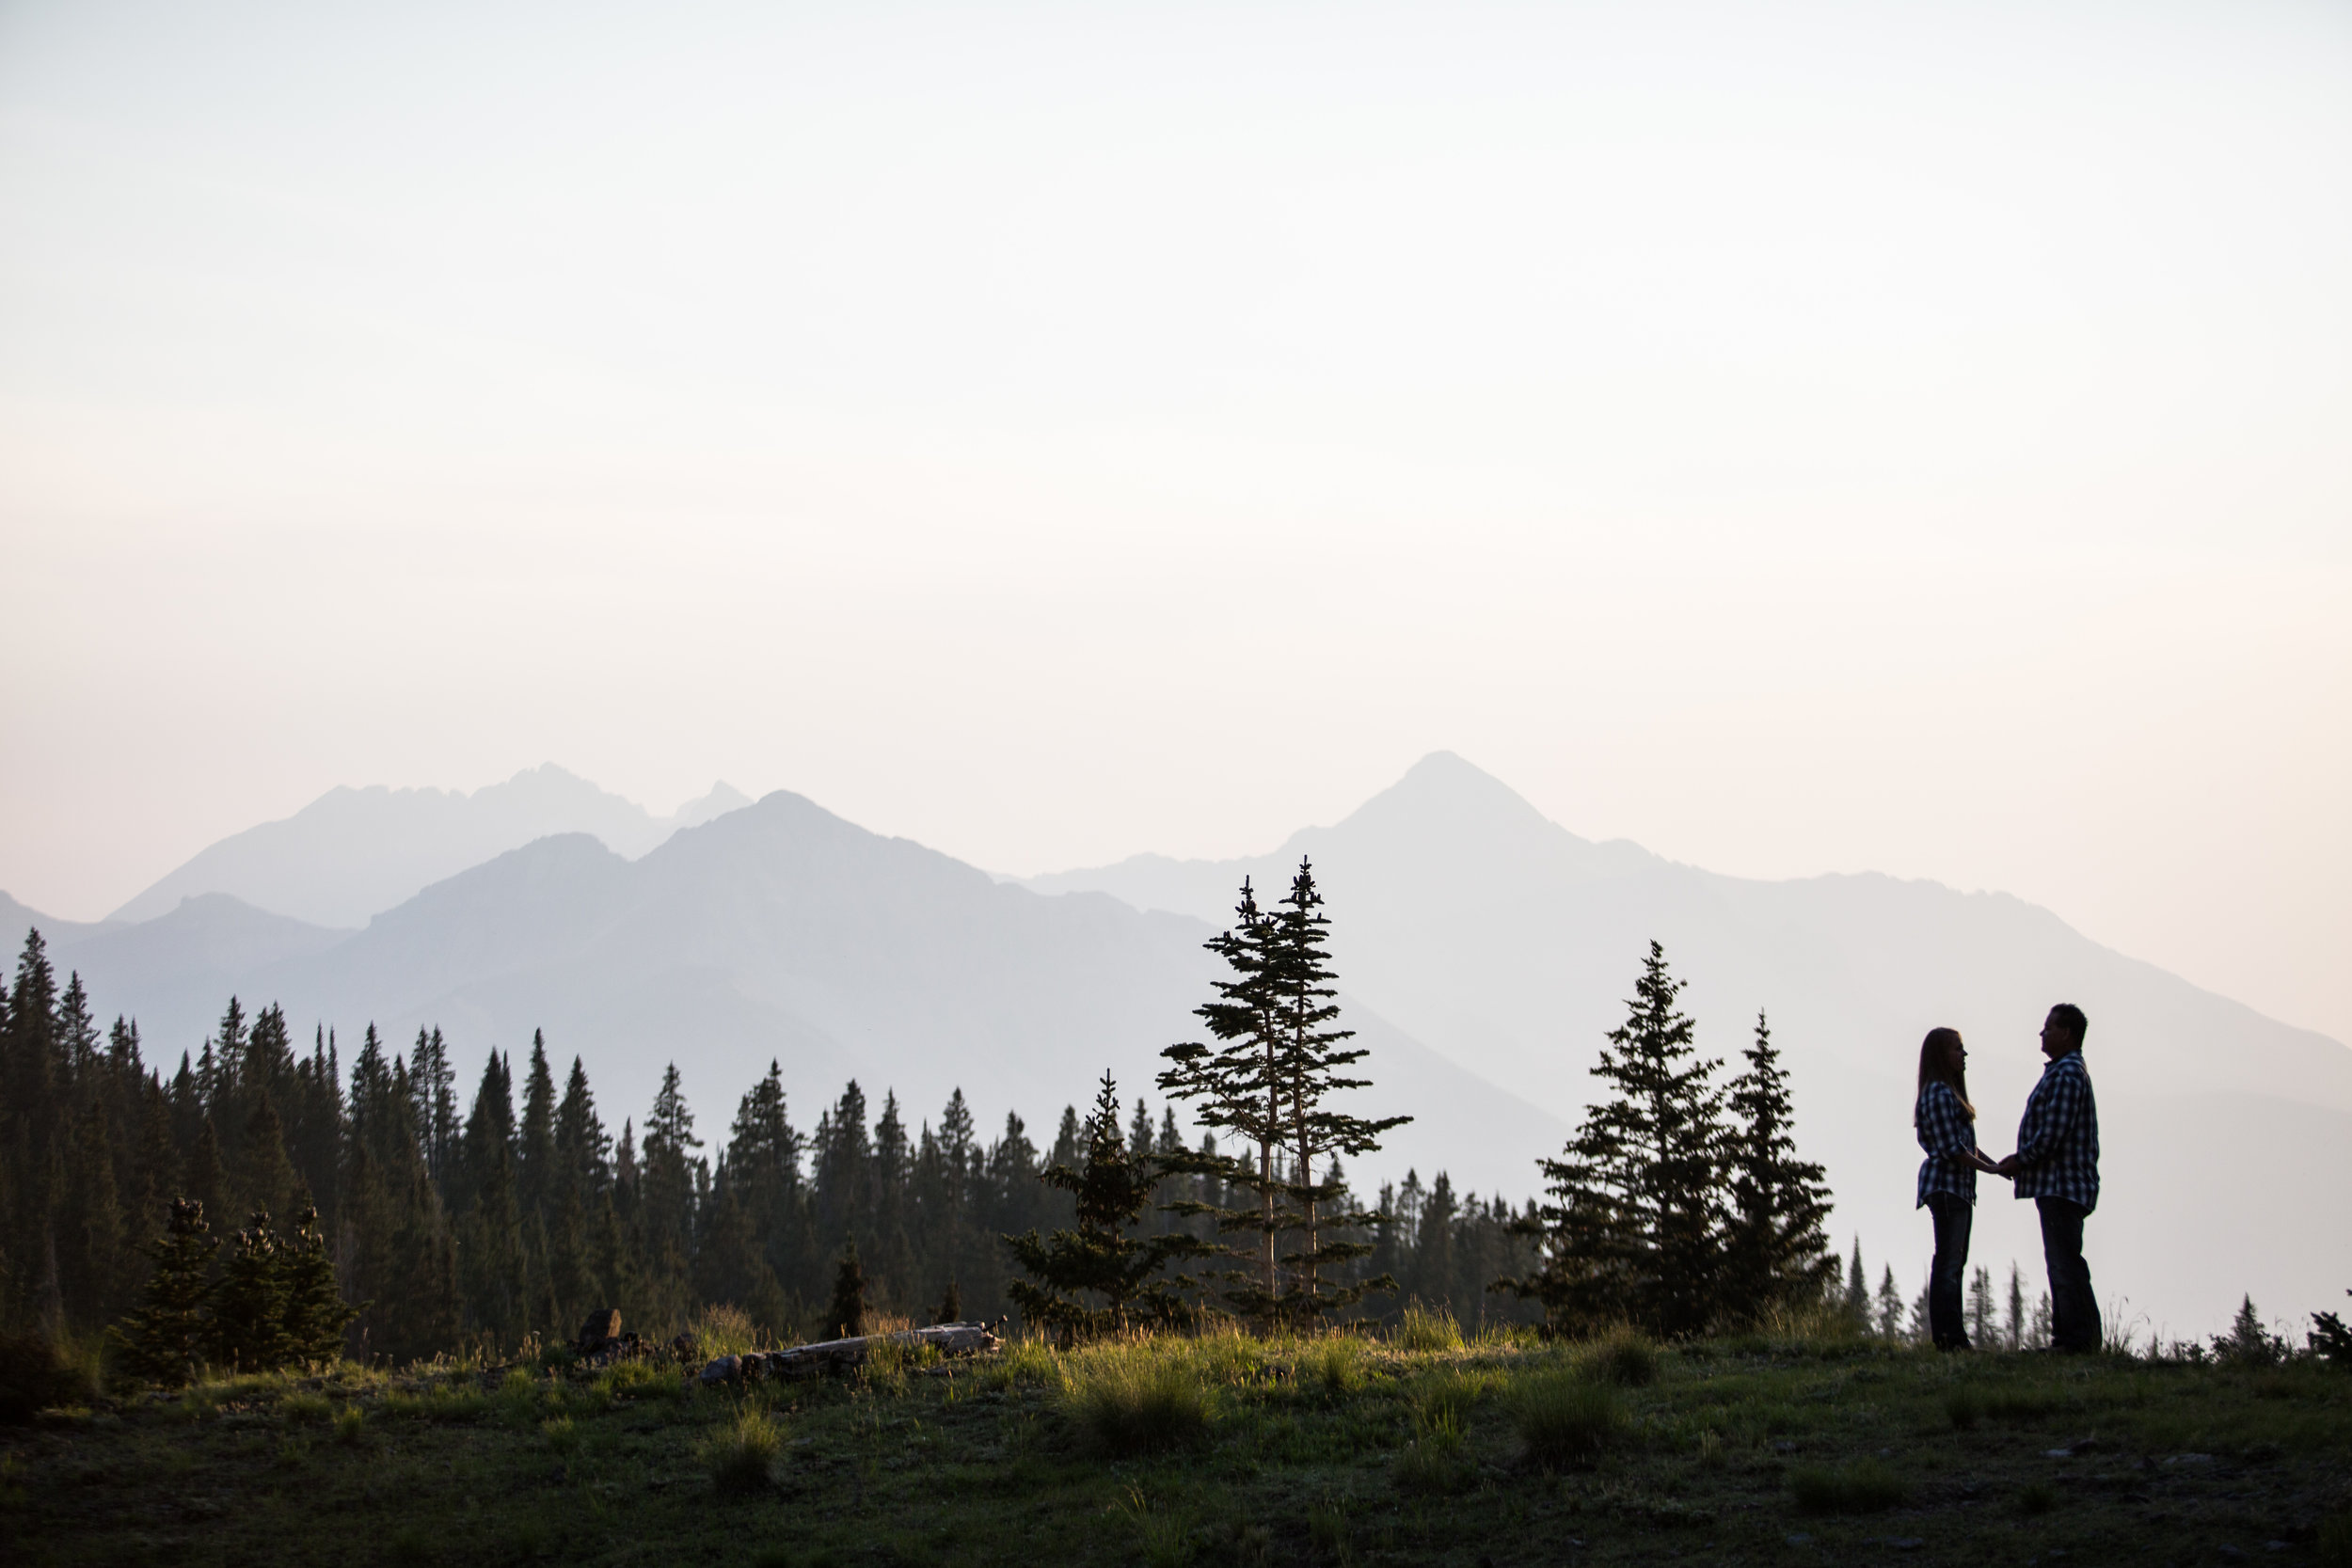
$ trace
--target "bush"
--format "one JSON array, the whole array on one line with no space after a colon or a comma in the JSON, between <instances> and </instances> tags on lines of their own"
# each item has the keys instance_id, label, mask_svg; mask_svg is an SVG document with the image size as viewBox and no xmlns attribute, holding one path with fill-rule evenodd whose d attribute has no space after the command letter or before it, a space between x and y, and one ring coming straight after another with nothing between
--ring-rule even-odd
<instances>
[{"instance_id":1,"label":"bush","mask_svg":"<svg viewBox=\"0 0 2352 1568\"><path fill-rule=\"evenodd\" d=\"M1800 1509L1810 1513L1846 1513L1880 1512L1900 1505L1907 1492L1901 1478L1887 1465L1870 1458L1836 1467L1815 1465L1799 1467L1789 1474L1789 1487Z\"/></svg>"},{"instance_id":2,"label":"bush","mask_svg":"<svg viewBox=\"0 0 2352 1568\"><path fill-rule=\"evenodd\" d=\"M98 1392L95 1367L88 1358L72 1356L66 1349L37 1330L20 1335L0 1334L0 1425L27 1423L40 1409L87 1403Z\"/></svg>"},{"instance_id":3,"label":"bush","mask_svg":"<svg viewBox=\"0 0 2352 1568\"><path fill-rule=\"evenodd\" d=\"M1458 1351L1464 1347L1464 1340L1459 1324L1451 1311L1441 1307L1434 1309L1425 1307L1416 1300L1406 1307L1392 1333L1394 1341L1406 1350L1421 1353Z\"/></svg>"},{"instance_id":4,"label":"bush","mask_svg":"<svg viewBox=\"0 0 2352 1568\"><path fill-rule=\"evenodd\" d=\"M1621 1386L1645 1386L1657 1381L1662 1364L1659 1348L1642 1333L1622 1325L1581 1347L1576 1355L1577 1368L1590 1379Z\"/></svg>"},{"instance_id":5,"label":"bush","mask_svg":"<svg viewBox=\"0 0 2352 1568\"><path fill-rule=\"evenodd\" d=\"M1532 1462L1546 1469L1590 1463L1622 1434L1628 1423L1626 1414L1612 1386L1586 1378L1554 1372L1533 1377L1521 1386L1512 1402L1513 1419Z\"/></svg>"},{"instance_id":6,"label":"bush","mask_svg":"<svg viewBox=\"0 0 2352 1568\"><path fill-rule=\"evenodd\" d=\"M754 1496L771 1486L772 1466L782 1444L782 1431L765 1410L750 1409L712 1434L702 1446L701 1456L717 1493L723 1497Z\"/></svg>"},{"instance_id":7,"label":"bush","mask_svg":"<svg viewBox=\"0 0 2352 1568\"><path fill-rule=\"evenodd\" d=\"M1214 1402L1185 1357L1145 1342L1100 1347L1072 1364L1062 1397L1064 1411L1076 1425L1108 1453L1125 1455L1193 1446L1205 1442L1215 1417Z\"/></svg>"},{"instance_id":8,"label":"bush","mask_svg":"<svg viewBox=\"0 0 2352 1568\"><path fill-rule=\"evenodd\" d=\"M365 1432L365 1414L358 1406L344 1407L334 1418L333 1427L335 1441L345 1446L356 1447L362 1441Z\"/></svg>"}]
</instances>

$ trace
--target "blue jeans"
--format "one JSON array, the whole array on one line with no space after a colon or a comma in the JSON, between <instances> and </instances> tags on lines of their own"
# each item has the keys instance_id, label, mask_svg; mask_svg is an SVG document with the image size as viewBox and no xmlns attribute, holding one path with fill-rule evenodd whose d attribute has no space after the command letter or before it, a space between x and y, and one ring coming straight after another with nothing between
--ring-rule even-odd
<instances>
[{"instance_id":1,"label":"blue jeans","mask_svg":"<svg viewBox=\"0 0 2352 1568\"><path fill-rule=\"evenodd\" d=\"M1928 1292L1929 1318L1933 1345L1940 1350L1963 1350L1971 1348L1964 1325L1963 1298L1973 1221L1973 1203L1965 1197L1949 1194L1931 1194L1927 1201L1933 1220L1934 1250Z\"/></svg>"},{"instance_id":2,"label":"blue jeans","mask_svg":"<svg viewBox=\"0 0 2352 1568\"><path fill-rule=\"evenodd\" d=\"M2081 1205L2063 1198L2042 1196L2035 1199L2040 1214L2052 1304L2052 1348L2061 1352L2096 1352L2102 1344L2102 1329L2088 1265L2083 1256L2084 1223L2089 1211Z\"/></svg>"}]
</instances>

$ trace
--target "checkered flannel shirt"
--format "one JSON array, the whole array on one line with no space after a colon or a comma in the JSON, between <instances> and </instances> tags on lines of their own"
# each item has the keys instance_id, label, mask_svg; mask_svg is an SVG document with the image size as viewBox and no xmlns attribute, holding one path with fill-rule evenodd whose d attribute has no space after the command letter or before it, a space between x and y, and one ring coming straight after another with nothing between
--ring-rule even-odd
<instances>
[{"instance_id":1,"label":"checkered flannel shirt","mask_svg":"<svg viewBox=\"0 0 2352 1568\"><path fill-rule=\"evenodd\" d=\"M2092 1086L2080 1053L2075 1050L2049 1063L2028 1100L2019 1129L2014 1196L2021 1199L2051 1196L2076 1203L2088 1211L2095 1208L2100 1187L2097 1117Z\"/></svg>"},{"instance_id":2,"label":"checkered flannel shirt","mask_svg":"<svg viewBox=\"0 0 2352 1568\"><path fill-rule=\"evenodd\" d=\"M1931 1195L1952 1195L1975 1201L1978 1171L1966 1157L1978 1148L1973 1122L1954 1090L1947 1084L1931 1080L1921 1091L1914 1115L1918 1144L1929 1156L1918 1170L1916 1207L1926 1207Z\"/></svg>"}]
</instances>

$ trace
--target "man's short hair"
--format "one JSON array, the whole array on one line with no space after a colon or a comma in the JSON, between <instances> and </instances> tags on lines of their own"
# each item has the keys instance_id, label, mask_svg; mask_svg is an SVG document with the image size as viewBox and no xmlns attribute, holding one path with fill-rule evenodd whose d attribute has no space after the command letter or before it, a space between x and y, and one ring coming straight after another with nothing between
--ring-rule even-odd
<instances>
[{"instance_id":1,"label":"man's short hair","mask_svg":"<svg viewBox=\"0 0 2352 1568\"><path fill-rule=\"evenodd\" d=\"M2051 1007L2049 1018L2070 1031L2073 1043L2076 1050L2081 1049L2087 1033L2087 1016L2079 1007L2070 1003L2061 1003Z\"/></svg>"}]
</instances>

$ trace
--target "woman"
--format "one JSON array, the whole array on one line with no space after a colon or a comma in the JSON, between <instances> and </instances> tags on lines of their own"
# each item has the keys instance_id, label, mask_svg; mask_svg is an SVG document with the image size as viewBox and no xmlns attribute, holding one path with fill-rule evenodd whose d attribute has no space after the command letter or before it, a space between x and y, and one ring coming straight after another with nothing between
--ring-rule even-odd
<instances>
[{"instance_id":1,"label":"woman","mask_svg":"<svg viewBox=\"0 0 2352 1568\"><path fill-rule=\"evenodd\" d=\"M1978 1149L1974 1129L1975 1111L1965 1088L1965 1048L1957 1030L1938 1027L1927 1034L1921 1048L1915 1120L1917 1140L1928 1156L1918 1172L1916 1207L1930 1208L1933 1222L1934 1253L1928 1291L1929 1318L1933 1343L1940 1351L1971 1349L1963 1316L1963 1291L1972 1225L1977 1171L1995 1172L1995 1165Z\"/></svg>"}]
</instances>

